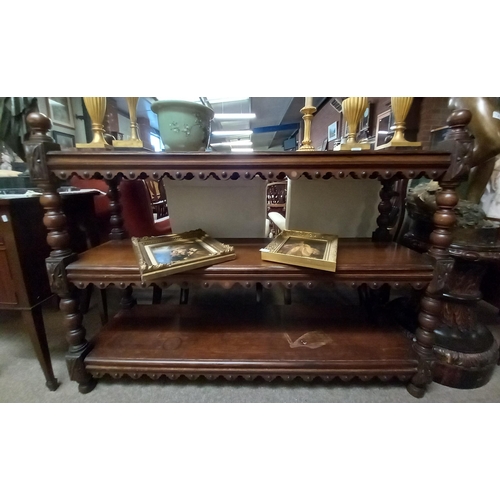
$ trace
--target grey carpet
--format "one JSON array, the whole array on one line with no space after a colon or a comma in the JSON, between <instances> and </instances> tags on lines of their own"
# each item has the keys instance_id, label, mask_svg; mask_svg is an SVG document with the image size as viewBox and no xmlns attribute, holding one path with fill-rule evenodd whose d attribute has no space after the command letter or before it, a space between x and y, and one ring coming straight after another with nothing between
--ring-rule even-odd
<instances>
[{"instance_id":1,"label":"grey carpet","mask_svg":"<svg viewBox=\"0 0 500 500\"><path fill-rule=\"evenodd\" d=\"M61 316L53 302L43 308L50 351L55 374L61 384L54 393L45 388L45 381L19 313L12 311L0 311L0 402L7 403L187 403L195 402L212 403L421 403L453 402L462 403L500 402L500 369L496 369L490 382L486 386L476 389L464 390L449 388L433 382L424 398L420 400L413 398L402 383L312 382L295 381L288 383L277 381L229 382L222 379L211 382L202 380L192 381L183 380L171 381L164 378L154 381L144 377L138 380L102 378L91 393L83 395L78 392L77 384L69 380L64 359L66 344ZM500 323L497 309L481 302L480 307L482 321L500 338ZM84 319L89 338L98 330L100 325L97 305L93 296L90 310ZM317 301L330 299L329 294L305 292L301 298ZM175 290L166 290L162 301L177 301L179 293ZM110 294L110 311L115 310L119 300L113 290ZM226 291L222 290L212 295L214 301L221 300ZM146 294L138 299L144 302L150 301L150 296ZM195 303L199 299L195 292L189 299ZM297 294L302 294L301 290L293 290ZM265 300L270 298L264 295Z\"/></svg>"}]
</instances>

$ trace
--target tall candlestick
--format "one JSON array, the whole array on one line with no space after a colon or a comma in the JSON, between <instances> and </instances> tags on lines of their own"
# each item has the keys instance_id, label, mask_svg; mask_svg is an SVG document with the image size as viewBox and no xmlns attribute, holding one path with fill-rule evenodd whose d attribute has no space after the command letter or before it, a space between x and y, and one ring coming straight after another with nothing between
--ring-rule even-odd
<instances>
[{"instance_id":1,"label":"tall candlestick","mask_svg":"<svg viewBox=\"0 0 500 500\"><path fill-rule=\"evenodd\" d=\"M130 120L130 127L131 135L130 139L124 140L113 140L113 146L118 147L136 148L145 149L143 142L139 137L138 133L137 114L137 106L139 99L138 97L126 97L129 112Z\"/></svg>"},{"instance_id":2,"label":"tall candlestick","mask_svg":"<svg viewBox=\"0 0 500 500\"><path fill-rule=\"evenodd\" d=\"M313 116L317 109L312 105L312 97L306 97L305 99L306 105L300 110L303 115L304 125L304 130L302 143L298 150L299 151L314 151L315 148L312 146L311 135L311 128Z\"/></svg>"}]
</instances>

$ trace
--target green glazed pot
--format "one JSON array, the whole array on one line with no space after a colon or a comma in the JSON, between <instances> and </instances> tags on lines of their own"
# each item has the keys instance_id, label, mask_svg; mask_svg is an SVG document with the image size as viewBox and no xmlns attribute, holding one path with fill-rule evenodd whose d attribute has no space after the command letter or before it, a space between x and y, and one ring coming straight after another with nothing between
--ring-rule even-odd
<instances>
[{"instance_id":1,"label":"green glazed pot","mask_svg":"<svg viewBox=\"0 0 500 500\"><path fill-rule=\"evenodd\" d=\"M214 111L210 108L200 103L176 100L155 101L150 108L158 115L159 130L166 152L183 152L204 150L208 147L211 129L211 122L214 116Z\"/></svg>"}]
</instances>

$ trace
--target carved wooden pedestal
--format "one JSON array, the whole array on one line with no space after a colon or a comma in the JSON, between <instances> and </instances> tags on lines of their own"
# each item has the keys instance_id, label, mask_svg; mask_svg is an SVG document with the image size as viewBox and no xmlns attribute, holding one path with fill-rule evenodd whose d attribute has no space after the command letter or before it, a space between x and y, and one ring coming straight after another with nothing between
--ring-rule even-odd
<instances>
[{"instance_id":1,"label":"carved wooden pedestal","mask_svg":"<svg viewBox=\"0 0 500 500\"><path fill-rule=\"evenodd\" d=\"M478 321L476 309L477 303L481 300L480 285L488 261L500 259L500 246L486 247L456 243L450 246L450 253L455 259L454 266L448 277L446 291L443 295L443 304L439 325L435 330L435 339L434 354L436 359L433 378L435 382L451 387L466 389L481 387L488 383L498 360L498 344L490 331Z\"/></svg>"}]
</instances>

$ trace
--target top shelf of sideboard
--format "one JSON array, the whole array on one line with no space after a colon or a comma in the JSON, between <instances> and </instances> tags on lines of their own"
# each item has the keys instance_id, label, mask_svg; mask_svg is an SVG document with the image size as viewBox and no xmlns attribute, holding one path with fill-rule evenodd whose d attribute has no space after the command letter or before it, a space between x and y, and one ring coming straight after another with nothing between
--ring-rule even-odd
<instances>
[{"instance_id":1,"label":"top shelf of sideboard","mask_svg":"<svg viewBox=\"0 0 500 500\"><path fill-rule=\"evenodd\" d=\"M102 177L110 180L119 174L131 179L143 176L159 179L165 175L181 180L190 175L203 179L207 178L212 174L217 178L225 180L235 176L251 179L257 175L265 179L286 178L294 179L304 176L310 178L352 178L369 179L412 178L427 177L431 179L440 179L450 165L452 155L448 152L425 151L419 150L372 151L278 152L232 153L198 152L180 153L158 153L145 151L91 150L76 150L52 151L47 153L47 166L58 177L64 180L75 174L83 178Z\"/></svg>"}]
</instances>

